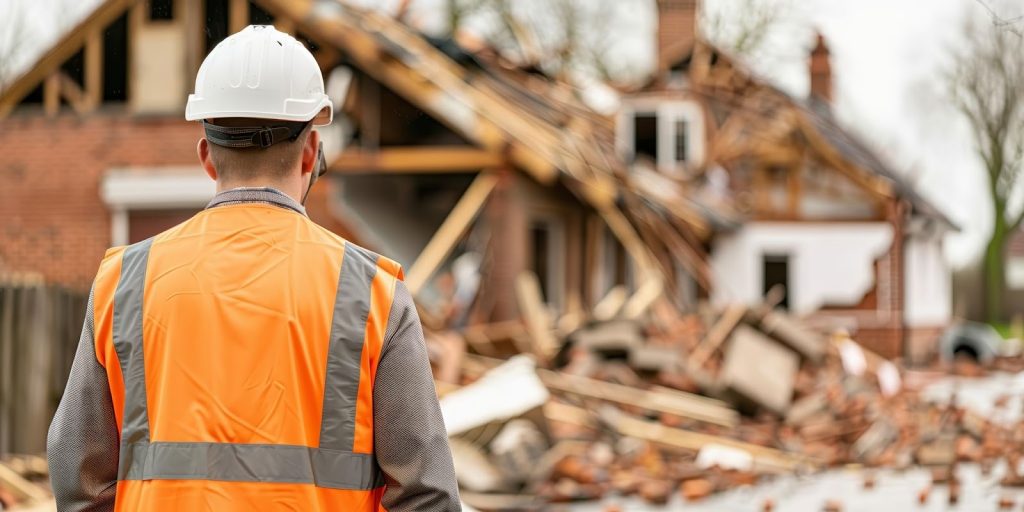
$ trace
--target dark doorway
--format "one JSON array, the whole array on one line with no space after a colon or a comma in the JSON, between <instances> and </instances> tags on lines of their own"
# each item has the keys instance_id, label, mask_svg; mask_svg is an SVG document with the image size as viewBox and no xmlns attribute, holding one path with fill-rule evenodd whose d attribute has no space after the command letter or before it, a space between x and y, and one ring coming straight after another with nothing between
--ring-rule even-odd
<instances>
[{"instance_id":1,"label":"dark doorway","mask_svg":"<svg viewBox=\"0 0 1024 512\"><path fill-rule=\"evenodd\" d=\"M769 292L776 288L772 293L774 300L778 296L778 301L775 307L787 310L789 309L789 292L790 288L789 277L789 256L776 254L772 255L767 254L763 256L763 293L766 298L769 294Z\"/></svg>"},{"instance_id":2,"label":"dark doorway","mask_svg":"<svg viewBox=\"0 0 1024 512\"><path fill-rule=\"evenodd\" d=\"M644 157L656 162L658 149L657 124L657 118L656 114L650 113L636 113L633 120L634 124L634 138L633 142L634 148L634 159L638 159Z\"/></svg>"}]
</instances>

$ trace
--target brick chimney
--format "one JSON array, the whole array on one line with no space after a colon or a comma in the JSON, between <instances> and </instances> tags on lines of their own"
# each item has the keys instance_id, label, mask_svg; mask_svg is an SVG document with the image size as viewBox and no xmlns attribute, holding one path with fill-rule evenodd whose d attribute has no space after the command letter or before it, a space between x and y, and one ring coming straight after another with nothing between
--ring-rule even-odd
<instances>
[{"instance_id":1,"label":"brick chimney","mask_svg":"<svg viewBox=\"0 0 1024 512\"><path fill-rule=\"evenodd\" d=\"M816 38L816 44L809 57L810 96L824 101L831 104L833 97L833 89L830 59L830 52L823 36L819 31Z\"/></svg>"},{"instance_id":2,"label":"brick chimney","mask_svg":"<svg viewBox=\"0 0 1024 512\"><path fill-rule=\"evenodd\" d=\"M691 42L696 38L697 22L698 0L657 0L658 16L657 39L657 52L659 63L663 61L666 49L682 46L686 42Z\"/></svg>"}]
</instances>

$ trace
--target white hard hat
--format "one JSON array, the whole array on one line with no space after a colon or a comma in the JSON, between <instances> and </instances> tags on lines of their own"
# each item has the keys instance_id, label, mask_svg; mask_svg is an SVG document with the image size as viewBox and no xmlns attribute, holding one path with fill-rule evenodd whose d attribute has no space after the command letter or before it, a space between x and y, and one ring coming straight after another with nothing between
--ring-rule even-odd
<instances>
[{"instance_id":1,"label":"white hard hat","mask_svg":"<svg viewBox=\"0 0 1024 512\"><path fill-rule=\"evenodd\" d=\"M187 120L204 120L218 118L253 118L304 122L313 120L316 125L328 125L333 117L333 104L326 94L321 70L310 51L293 37L278 31L273 26L252 25L230 36L217 45L203 61L196 78L194 94L189 95L185 115Z\"/></svg>"}]
</instances>

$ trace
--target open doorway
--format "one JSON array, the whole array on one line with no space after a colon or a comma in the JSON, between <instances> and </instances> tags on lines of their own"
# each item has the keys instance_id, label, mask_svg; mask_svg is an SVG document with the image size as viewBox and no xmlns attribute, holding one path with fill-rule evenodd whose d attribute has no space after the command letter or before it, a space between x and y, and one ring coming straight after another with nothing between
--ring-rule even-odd
<instances>
[{"instance_id":1,"label":"open doorway","mask_svg":"<svg viewBox=\"0 0 1024 512\"><path fill-rule=\"evenodd\" d=\"M786 310L789 309L790 300L789 261L789 256L785 254L765 254L763 257L763 296L767 297L774 287L778 289L771 294L777 296L772 299L778 299L775 307Z\"/></svg>"}]
</instances>

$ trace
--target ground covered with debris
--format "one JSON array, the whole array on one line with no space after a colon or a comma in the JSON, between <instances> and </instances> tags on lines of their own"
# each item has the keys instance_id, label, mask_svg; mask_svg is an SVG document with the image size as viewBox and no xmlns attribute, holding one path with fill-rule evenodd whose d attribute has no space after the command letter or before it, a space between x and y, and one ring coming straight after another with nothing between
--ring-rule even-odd
<instances>
[{"instance_id":1,"label":"ground covered with debris","mask_svg":"<svg viewBox=\"0 0 1024 512\"><path fill-rule=\"evenodd\" d=\"M538 337L526 323L431 332L428 338L464 500L475 509L596 511L677 509L707 510L943 510L952 505L964 510L1020 509L1022 503L1021 449L1024 433L1020 411L1024 377L961 363L948 367L908 369L865 350L844 332L822 333L779 311L737 306L685 316L654 301L644 321L611 315ZM1019 371L1019 361L997 361L1005 369Z\"/></svg>"}]
</instances>

